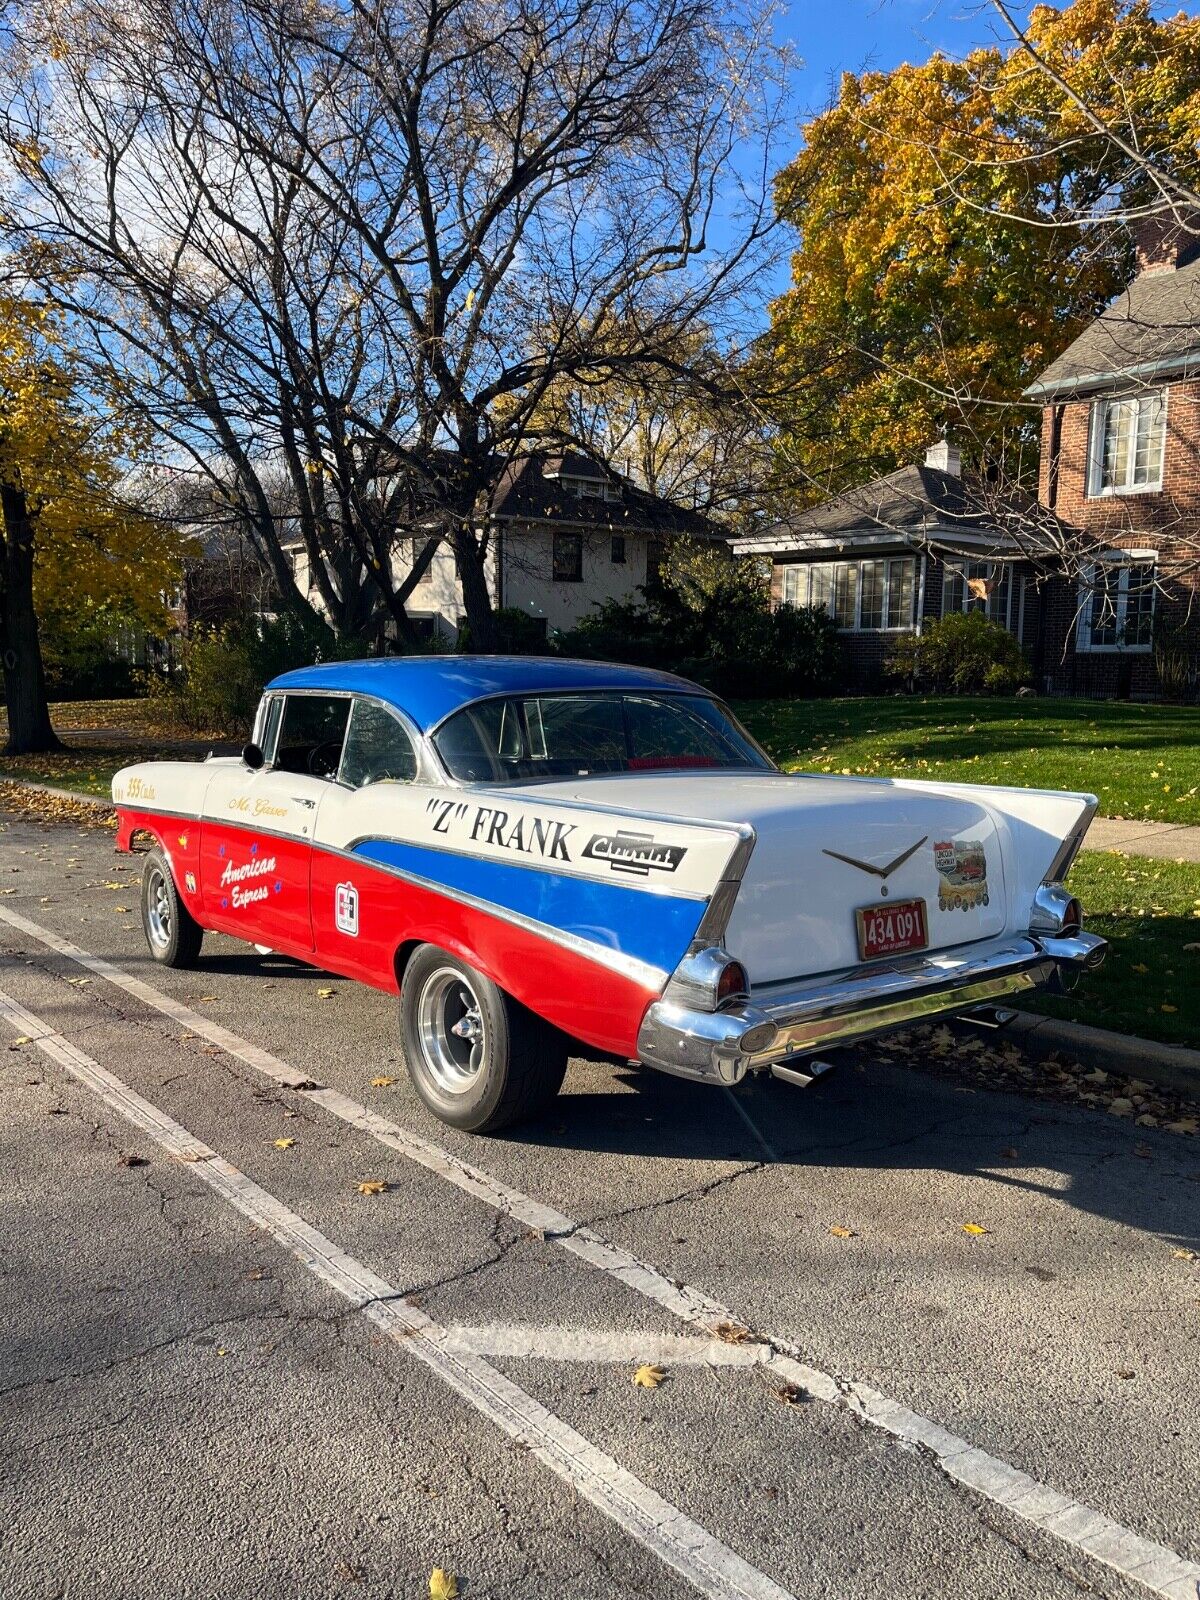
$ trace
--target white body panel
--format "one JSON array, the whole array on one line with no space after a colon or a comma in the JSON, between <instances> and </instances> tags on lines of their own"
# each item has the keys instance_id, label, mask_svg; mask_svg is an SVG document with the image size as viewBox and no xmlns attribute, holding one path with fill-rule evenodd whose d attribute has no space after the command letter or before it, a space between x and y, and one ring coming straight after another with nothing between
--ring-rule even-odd
<instances>
[{"instance_id":1,"label":"white body panel","mask_svg":"<svg viewBox=\"0 0 1200 1600\"><path fill-rule=\"evenodd\" d=\"M247 770L235 757L199 763L163 762L123 770L113 782L117 802L183 817L204 815L349 852L363 839L390 839L421 848L704 903L710 897L746 839L754 841L723 943L746 966L753 987L853 968L860 964L856 910L918 898L925 902L930 951L949 950L1028 931L1034 895L1068 839L1088 821L1095 801L1088 795L935 783L746 772L635 773L501 787L382 782L358 791L321 779Z\"/></svg>"},{"instance_id":2,"label":"white body panel","mask_svg":"<svg viewBox=\"0 0 1200 1600\"><path fill-rule=\"evenodd\" d=\"M723 943L746 966L753 985L846 969L859 963L856 909L919 897L926 901L930 949L944 949L1028 930L1034 895L1064 842L1095 806L1093 796L979 786L770 773L688 774L626 774L538 786L538 792L662 815L677 807L682 816L749 825L757 838ZM948 895L934 852L938 844L981 848L986 865L986 894ZM885 868L915 844L919 847L885 879L863 868ZM829 851L856 858L858 867L830 855Z\"/></svg>"}]
</instances>

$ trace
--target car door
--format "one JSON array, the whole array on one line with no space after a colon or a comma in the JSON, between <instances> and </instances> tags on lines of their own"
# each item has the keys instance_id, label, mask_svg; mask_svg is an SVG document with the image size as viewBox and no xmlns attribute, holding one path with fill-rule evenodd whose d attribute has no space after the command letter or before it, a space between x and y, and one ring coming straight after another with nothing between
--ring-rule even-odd
<instances>
[{"instance_id":1,"label":"car door","mask_svg":"<svg viewBox=\"0 0 1200 1600\"><path fill-rule=\"evenodd\" d=\"M394 982L394 961L403 897L409 892L403 882L355 859L350 847L362 835L396 835L402 812L387 803L400 787L409 789L418 774L415 740L394 709L365 697L355 697L336 785L322 803L317 847L313 853L311 902L317 959L333 969L386 988Z\"/></svg>"},{"instance_id":2,"label":"car door","mask_svg":"<svg viewBox=\"0 0 1200 1600\"><path fill-rule=\"evenodd\" d=\"M296 692L268 697L257 724L265 762L257 771L240 760L215 764L206 795L201 834L200 874L206 923L255 943L298 954L311 954L314 945L310 898L312 843L317 810L330 789L341 757L350 706L349 696L313 692Z\"/></svg>"}]
</instances>

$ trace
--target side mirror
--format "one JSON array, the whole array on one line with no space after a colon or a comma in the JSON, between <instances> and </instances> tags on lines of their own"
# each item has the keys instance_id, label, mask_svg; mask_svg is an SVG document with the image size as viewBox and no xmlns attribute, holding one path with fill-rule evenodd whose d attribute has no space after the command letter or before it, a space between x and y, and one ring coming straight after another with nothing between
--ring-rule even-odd
<instances>
[{"instance_id":1,"label":"side mirror","mask_svg":"<svg viewBox=\"0 0 1200 1600\"><path fill-rule=\"evenodd\" d=\"M263 751L257 744L250 742L243 747L241 758L244 764L251 770L258 770L264 766L265 758Z\"/></svg>"}]
</instances>

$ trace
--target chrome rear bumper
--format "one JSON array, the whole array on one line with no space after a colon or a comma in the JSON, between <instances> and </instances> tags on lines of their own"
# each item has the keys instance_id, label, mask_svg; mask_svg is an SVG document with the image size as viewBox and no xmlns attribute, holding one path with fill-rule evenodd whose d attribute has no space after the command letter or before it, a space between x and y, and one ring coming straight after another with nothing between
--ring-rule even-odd
<instances>
[{"instance_id":1,"label":"chrome rear bumper","mask_svg":"<svg viewBox=\"0 0 1200 1600\"><path fill-rule=\"evenodd\" d=\"M1070 936L1027 935L964 951L945 951L806 983L762 986L748 999L716 1012L696 1010L664 997L648 1007L638 1037L638 1058L645 1064L679 1076L723 1085L738 1083L748 1070L768 1068L818 1049L841 1045L1045 987L1061 969L1078 971L1100 965L1107 950L1106 941L1082 931Z\"/></svg>"}]
</instances>

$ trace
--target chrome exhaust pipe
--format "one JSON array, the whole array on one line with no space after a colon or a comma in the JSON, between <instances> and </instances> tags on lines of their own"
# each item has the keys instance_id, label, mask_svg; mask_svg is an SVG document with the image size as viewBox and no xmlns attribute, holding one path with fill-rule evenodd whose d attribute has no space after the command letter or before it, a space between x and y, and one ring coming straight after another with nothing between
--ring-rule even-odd
<instances>
[{"instance_id":1,"label":"chrome exhaust pipe","mask_svg":"<svg viewBox=\"0 0 1200 1600\"><path fill-rule=\"evenodd\" d=\"M804 1070L781 1063L772 1063L769 1070L772 1076L800 1087L808 1087L819 1077L832 1070L835 1064L831 1062L814 1058L805 1058Z\"/></svg>"}]
</instances>

